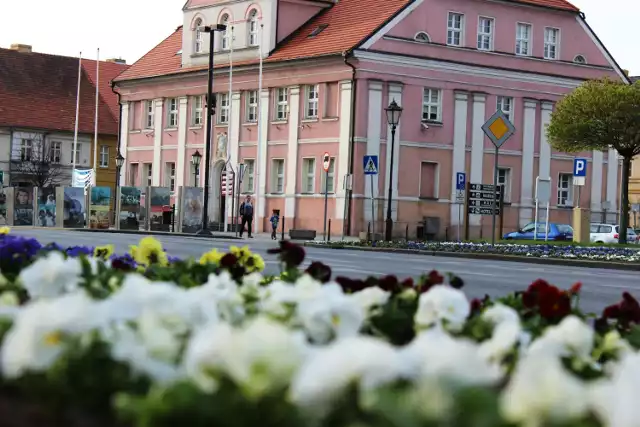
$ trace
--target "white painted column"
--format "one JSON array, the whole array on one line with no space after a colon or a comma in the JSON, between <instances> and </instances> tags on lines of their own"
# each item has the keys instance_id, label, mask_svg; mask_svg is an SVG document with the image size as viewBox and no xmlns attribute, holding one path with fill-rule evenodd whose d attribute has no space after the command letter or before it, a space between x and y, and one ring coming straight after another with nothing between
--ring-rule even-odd
<instances>
[{"instance_id":1,"label":"white painted column","mask_svg":"<svg viewBox=\"0 0 640 427\"><path fill-rule=\"evenodd\" d=\"M269 98L270 92L268 88L263 88L260 97L260 112L259 117L261 122L260 125L261 130L258 143L261 148L256 151L260 153L260 158L257 159L258 169L258 183L259 195L256 208L256 232L263 231L266 204L267 182L268 153L267 152L268 148L269 114L270 99Z\"/></svg>"},{"instance_id":2,"label":"white painted column","mask_svg":"<svg viewBox=\"0 0 640 427\"><path fill-rule=\"evenodd\" d=\"M213 126L213 122L207 110L206 101L203 110L204 111L202 139L203 147L203 159L201 160L199 180L202 187L205 188L205 178L206 158L210 159L209 191L209 198L207 207L208 217L210 222L215 217L217 221L217 216L215 215L219 205L215 204L215 199L214 194L217 194L214 190L213 183L215 182L214 171L214 158L213 153L215 153L214 141L213 140L215 137L212 130L212 138L210 150L207 150L206 135L207 126Z\"/></svg>"},{"instance_id":3,"label":"white painted column","mask_svg":"<svg viewBox=\"0 0 640 427\"><path fill-rule=\"evenodd\" d=\"M400 152L401 130L401 120L396 128L395 139L393 172L391 216L393 221L397 221L398 207L398 185ZM391 126L388 126L386 142L387 141L385 188L384 190L385 200L388 195L389 182L391 165L391 142L392 138L391 131ZM403 85L399 83L388 83L388 95L389 105L394 99L399 106L402 106L402 95ZM389 204L385 203L385 219L386 217L386 208Z\"/></svg>"},{"instance_id":4,"label":"white painted column","mask_svg":"<svg viewBox=\"0 0 640 427\"><path fill-rule=\"evenodd\" d=\"M466 152L467 126L468 108L468 93L456 91L454 95L454 129L453 140L452 163L451 191L450 198L451 201L450 206L451 210L450 221L451 225L455 225L459 224L458 205L453 203L456 197L456 172L465 170L466 160L465 162Z\"/></svg>"},{"instance_id":5,"label":"white painted column","mask_svg":"<svg viewBox=\"0 0 640 427\"><path fill-rule=\"evenodd\" d=\"M188 128L188 97L179 97L178 134L178 143L176 165L176 187L179 188L183 186L192 186L193 184L189 178L185 184L185 167L187 167L186 158L186 143Z\"/></svg>"},{"instance_id":6,"label":"white painted column","mask_svg":"<svg viewBox=\"0 0 640 427\"><path fill-rule=\"evenodd\" d=\"M120 125L120 147L119 147L121 155L126 159L120 171L120 177L119 181L121 186L133 185L133 183L127 181L127 172L130 168L127 161L128 157L129 124L130 106L129 102L124 102L121 104L122 108L122 119Z\"/></svg>"},{"instance_id":7,"label":"white painted column","mask_svg":"<svg viewBox=\"0 0 640 427\"><path fill-rule=\"evenodd\" d=\"M603 175L604 152L595 150L592 153L591 176L591 187L590 208L592 213L592 217L594 217L594 213L600 213L602 210L602 197ZM596 214L598 223L602 218Z\"/></svg>"},{"instance_id":8,"label":"white painted column","mask_svg":"<svg viewBox=\"0 0 640 427\"><path fill-rule=\"evenodd\" d=\"M608 208L607 218L614 222L615 215L618 211L618 205L617 201L618 193L618 186L619 164L618 155L616 149L609 149L608 152L607 177L606 197Z\"/></svg>"},{"instance_id":9,"label":"white painted column","mask_svg":"<svg viewBox=\"0 0 640 427\"><path fill-rule=\"evenodd\" d=\"M160 186L161 171L163 166L162 163L162 157L161 152L163 129L163 98L155 99L154 104L155 108L154 115L154 151L153 156L152 179L152 186Z\"/></svg>"},{"instance_id":10,"label":"white painted column","mask_svg":"<svg viewBox=\"0 0 640 427\"><path fill-rule=\"evenodd\" d=\"M234 91L231 96L230 107L230 120L228 130L228 158L235 172L237 172L239 161L239 145L240 123L241 99L241 91ZM226 218L230 218L233 216L232 203L227 199L225 206L227 213ZM236 193L242 189L236 188Z\"/></svg>"},{"instance_id":11,"label":"white painted column","mask_svg":"<svg viewBox=\"0 0 640 427\"><path fill-rule=\"evenodd\" d=\"M551 173L550 169L551 163L551 148L548 142L546 133L547 131L547 127L551 120L551 115L553 108L553 104L548 101L542 101L541 104L540 150L539 157L539 176L542 178L551 178Z\"/></svg>"},{"instance_id":12,"label":"white painted column","mask_svg":"<svg viewBox=\"0 0 640 427\"><path fill-rule=\"evenodd\" d=\"M286 163L285 194L285 213L286 223L292 228L294 224L296 201L297 165L300 115L300 86L291 86L289 92L289 113L288 117L289 123L289 130L288 147Z\"/></svg>"},{"instance_id":13,"label":"white painted column","mask_svg":"<svg viewBox=\"0 0 640 427\"><path fill-rule=\"evenodd\" d=\"M352 104L351 100L353 88L350 80L340 82L340 107L339 112L340 116L339 133L339 145L337 159L337 170L334 171L334 184L336 196L335 211L334 217L339 220L345 220L345 215L346 191L343 186L343 178L349 171L350 132L352 112Z\"/></svg>"},{"instance_id":14,"label":"white painted column","mask_svg":"<svg viewBox=\"0 0 640 427\"><path fill-rule=\"evenodd\" d=\"M533 220L534 213L533 208L534 204L535 190L534 165L535 147L536 116L538 100L530 99L524 99L523 135L522 158L520 210L519 211L519 225L522 227Z\"/></svg>"},{"instance_id":15,"label":"white painted column","mask_svg":"<svg viewBox=\"0 0 640 427\"><path fill-rule=\"evenodd\" d=\"M366 155L380 155L381 128L380 123L383 114L382 97L382 82L378 81L369 81L368 102L368 121L366 151ZM373 189L371 186L371 177L367 176L362 177L365 179L364 185L366 198L364 202L364 214L365 222L375 221L379 218L373 218L370 205L370 201L373 193L373 197L378 198L382 195L379 194L379 174L373 177ZM377 216L378 199L376 200L375 211ZM381 225L375 224L379 227Z\"/></svg>"},{"instance_id":16,"label":"white painted column","mask_svg":"<svg viewBox=\"0 0 640 427\"><path fill-rule=\"evenodd\" d=\"M472 183L483 183L483 169L484 147L485 135L482 128L485 122L486 112L486 94L482 93L473 93L472 131L471 166L470 176L467 179ZM470 225L477 226L481 225L481 216L477 215L470 215ZM459 169L453 170L454 177L457 172L465 172L464 163L463 168ZM453 218L458 219L457 208L456 213Z\"/></svg>"}]
</instances>

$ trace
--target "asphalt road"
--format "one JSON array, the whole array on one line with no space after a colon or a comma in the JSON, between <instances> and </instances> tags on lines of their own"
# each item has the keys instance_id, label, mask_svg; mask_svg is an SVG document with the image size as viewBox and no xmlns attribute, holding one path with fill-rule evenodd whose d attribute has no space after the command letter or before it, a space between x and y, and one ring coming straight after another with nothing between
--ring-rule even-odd
<instances>
[{"instance_id":1,"label":"asphalt road","mask_svg":"<svg viewBox=\"0 0 640 427\"><path fill-rule=\"evenodd\" d=\"M508 292L523 289L536 279L542 278L562 288L567 288L577 282L583 282L581 307L588 311L599 311L607 305L619 301L622 291L627 290L640 298L640 284L638 272L601 269L533 264L505 261L480 260L414 255L315 248L305 248L307 254L306 265L313 261L321 261L331 266L335 275L357 278L393 274L399 277L416 277L433 269L458 275L465 281L465 291L469 297L480 297L484 295L501 296ZM234 240L219 240L171 236L154 236L161 241L170 255L181 257L197 257L214 247L224 251L233 245L248 245L255 252L263 255L266 265L266 273L277 273L279 266L274 256L266 254L267 249L275 247L276 243L263 237L254 239ZM120 253L126 252L130 244L136 244L143 236L139 235L40 229L21 230L13 229L11 233L34 237L43 243L56 242L64 246L113 244Z\"/></svg>"}]
</instances>

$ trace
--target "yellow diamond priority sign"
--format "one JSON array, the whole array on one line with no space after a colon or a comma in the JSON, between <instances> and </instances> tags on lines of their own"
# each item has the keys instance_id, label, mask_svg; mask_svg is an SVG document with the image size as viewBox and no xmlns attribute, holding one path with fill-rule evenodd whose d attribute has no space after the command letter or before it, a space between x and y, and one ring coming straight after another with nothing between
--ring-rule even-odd
<instances>
[{"instance_id":1,"label":"yellow diamond priority sign","mask_svg":"<svg viewBox=\"0 0 640 427\"><path fill-rule=\"evenodd\" d=\"M515 131L515 128L503 111L499 109L482 127L482 129L487 136L498 149L512 136Z\"/></svg>"}]
</instances>

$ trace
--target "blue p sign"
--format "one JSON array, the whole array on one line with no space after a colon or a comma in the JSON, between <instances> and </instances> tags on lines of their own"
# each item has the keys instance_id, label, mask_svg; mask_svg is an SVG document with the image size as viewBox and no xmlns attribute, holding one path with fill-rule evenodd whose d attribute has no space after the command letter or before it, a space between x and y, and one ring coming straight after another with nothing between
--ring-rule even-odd
<instances>
[{"instance_id":1,"label":"blue p sign","mask_svg":"<svg viewBox=\"0 0 640 427\"><path fill-rule=\"evenodd\" d=\"M466 174L463 172L458 172L456 176L456 189L459 190L464 190L466 186Z\"/></svg>"},{"instance_id":2,"label":"blue p sign","mask_svg":"<svg viewBox=\"0 0 640 427\"><path fill-rule=\"evenodd\" d=\"M586 177L586 169L587 161L586 159L576 158L575 160L574 158L574 163L573 176L576 177Z\"/></svg>"}]
</instances>

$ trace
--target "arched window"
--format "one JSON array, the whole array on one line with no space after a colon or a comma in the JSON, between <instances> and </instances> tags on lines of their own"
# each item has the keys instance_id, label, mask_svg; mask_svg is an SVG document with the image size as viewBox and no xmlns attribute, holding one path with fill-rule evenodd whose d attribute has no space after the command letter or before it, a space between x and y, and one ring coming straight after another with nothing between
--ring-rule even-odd
<instances>
[{"instance_id":1,"label":"arched window","mask_svg":"<svg viewBox=\"0 0 640 427\"><path fill-rule=\"evenodd\" d=\"M414 40L423 43L430 43L430 38L428 34L424 32L419 32L415 35Z\"/></svg>"},{"instance_id":2,"label":"arched window","mask_svg":"<svg viewBox=\"0 0 640 427\"><path fill-rule=\"evenodd\" d=\"M574 63L581 64L587 64L586 58L582 55L576 55L574 59Z\"/></svg>"},{"instance_id":3,"label":"arched window","mask_svg":"<svg viewBox=\"0 0 640 427\"><path fill-rule=\"evenodd\" d=\"M194 26L194 52L197 53L202 53L203 51L203 33L200 29L200 28L203 24L203 23L202 19L197 19Z\"/></svg>"},{"instance_id":4,"label":"arched window","mask_svg":"<svg viewBox=\"0 0 640 427\"><path fill-rule=\"evenodd\" d=\"M255 9L250 12L248 20L248 40L250 46L258 46L258 23L257 10Z\"/></svg>"},{"instance_id":5,"label":"arched window","mask_svg":"<svg viewBox=\"0 0 640 427\"><path fill-rule=\"evenodd\" d=\"M225 31L221 33L221 49L224 50L229 50L230 48L230 38L231 30L229 24L230 19L228 14L226 14L222 16L220 23L221 24L226 26L226 30Z\"/></svg>"}]
</instances>

